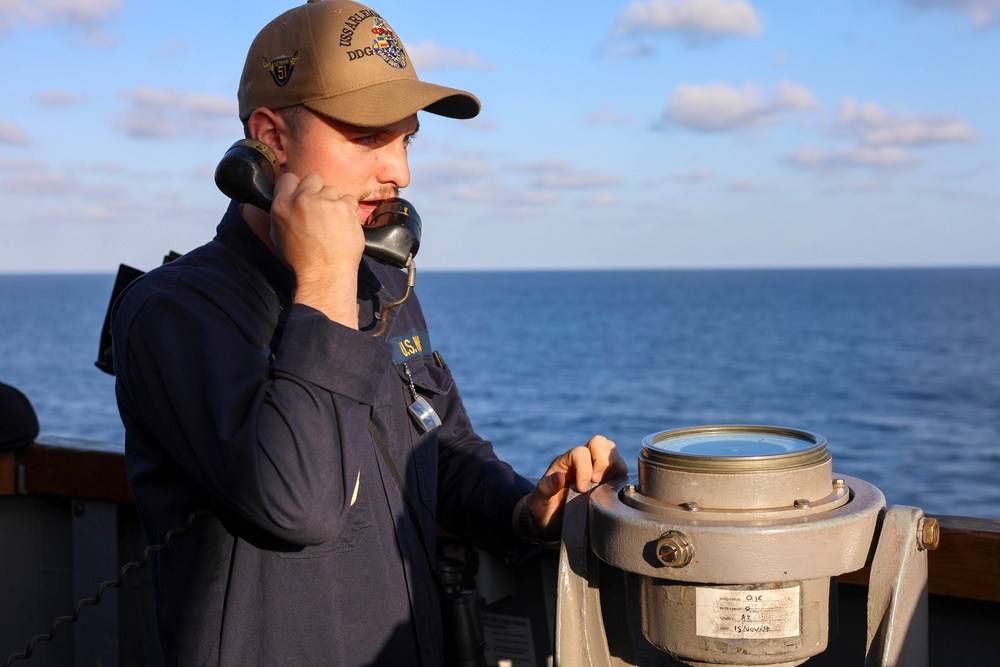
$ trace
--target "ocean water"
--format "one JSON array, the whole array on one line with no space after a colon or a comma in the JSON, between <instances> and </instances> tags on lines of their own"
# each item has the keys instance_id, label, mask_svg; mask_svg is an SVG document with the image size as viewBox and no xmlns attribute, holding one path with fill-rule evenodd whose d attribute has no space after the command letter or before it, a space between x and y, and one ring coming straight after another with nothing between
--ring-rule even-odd
<instances>
[{"instance_id":1,"label":"ocean water","mask_svg":"<svg viewBox=\"0 0 1000 667\"><path fill-rule=\"evenodd\" d=\"M615 441L634 472L643 437L666 429L715 424L768 424L812 431L826 437L836 473L860 478L880 488L890 504L917 506L929 513L1000 518L1000 269L511 272L420 272L417 289L430 325L432 341L452 370L476 429L524 475L540 476L553 456L599 432ZM43 433L120 442L124 437L114 401L113 378L96 369L99 335L114 280L113 275L0 275L0 380L19 387L35 404Z\"/></svg>"}]
</instances>

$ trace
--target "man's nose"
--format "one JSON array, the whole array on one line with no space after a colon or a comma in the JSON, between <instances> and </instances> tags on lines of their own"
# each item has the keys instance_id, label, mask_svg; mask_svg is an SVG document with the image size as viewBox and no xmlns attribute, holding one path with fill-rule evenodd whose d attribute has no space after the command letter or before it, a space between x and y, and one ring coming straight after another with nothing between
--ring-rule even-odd
<instances>
[{"instance_id":1,"label":"man's nose","mask_svg":"<svg viewBox=\"0 0 1000 667\"><path fill-rule=\"evenodd\" d=\"M393 183L400 189L404 188L409 184L410 178L408 163L408 155L405 140L394 141L386 146L381 158L380 180L384 183Z\"/></svg>"}]
</instances>

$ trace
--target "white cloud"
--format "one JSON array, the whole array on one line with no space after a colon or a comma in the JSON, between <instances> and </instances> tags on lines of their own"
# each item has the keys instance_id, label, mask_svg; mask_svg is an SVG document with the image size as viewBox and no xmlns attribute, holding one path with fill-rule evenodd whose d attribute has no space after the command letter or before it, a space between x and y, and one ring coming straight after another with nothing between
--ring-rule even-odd
<instances>
[{"instance_id":1,"label":"white cloud","mask_svg":"<svg viewBox=\"0 0 1000 667\"><path fill-rule=\"evenodd\" d=\"M704 86L681 84L672 92L664 116L668 122L702 132L723 132L764 125L778 122L787 112L812 110L820 108L810 91L802 85L786 81L781 83L770 99L766 100L758 87L751 84L740 90L724 83L711 84Z\"/></svg>"},{"instance_id":2,"label":"white cloud","mask_svg":"<svg viewBox=\"0 0 1000 667\"><path fill-rule=\"evenodd\" d=\"M90 96L86 93L77 93L61 90L47 90L38 92L33 95L34 101L43 106L50 107L71 105L86 101Z\"/></svg>"},{"instance_id":3,"label":"white cloud","mask_svg":"<svg viewBox=\"0 0 1000 667\"><path fill-rule=\"evenodd\" d=\"M549 159L540 162L514 165L509 167L512 171L532 173L537 174L531 186L542 189L567 189L604 187L617 185L621 183L621 178L615 175L604 174L591 170L580 170L563 160L555 159Z\"/></svg>"},{"instance_id":4,"label":"white cloud","mask_svg":"<svg viewBox=\"0 0 1000 667\"><path fill-rule=\"evenodd\" d=\"M480 158L459 156L452 158L426 162L414 163L415 180L419 181L421 186L436 191L453 188L459 185L491 178L494 173L493 167L486 161Z\"/></svg>"},{"instance_id":5,"label":"white cloud","mask_svg":"<svg viewBox=\"0 0 1000 667\"><path fill-rule=\"evenodd\" d=\"M45 164L37 160L22 159L12 160L0 157L0 172L13 171L24 172L24 171L45 169Z\"/></svg>"},{"instance_id":6,"label":"white cloud","mask_svg":"<svg viewBox=\"0 0 1000 667\"><path fill-rule=\"evenodd\" d=\"M139 138L173 138L181 136L204 135L212 136L232 134L238 116L236 104L231 100L220 96L182 93L168 89L155 90L144 86L126 92L129 106L124 116L114 124L128 135Z\"/></svg>"},{"instance_id":7,"label":"white cloud","mask_svg":"<svg viewBox=\"0 0 1000 667\"><path fill-rule=\"evenodd\" d=\"M692 171L684 173L675 173L668 175L667 179L673 182L688 183L699 183L709 181L712 177L712 173L703 169L696 169Z\"/></svg>"},{"instance_id":8,"label":"white cloud","mask_svg":"<svg viewBox=\"0 0 1000 667\"><path fill-rule=\"evenodd\" d=\"M621 183L621 178L615 175L605 174L590 170L571 170L569 171L557 171L540 174L534 182L534 187L559 189L596 188L617 185Z\"/></svg>"},{"instance_id":9,"label":"white cloud","mask_svg":"<svg viewBox=\"0 0 1000 667\"><path fill-rule=\"evenodd\" d=\"M906 114L892 115L877 104L870 102L860 104L848 97L841 102L837 119L837 125L855 135L861 143L871 146L919 146L944 143L969 142L975 139L975 131L960 119L948 116L924 116L914 117Z\"/></svg>"},{"instance_id":10,"label":"white cloud","mask_svg":"<svg viewBox=\"0 0 1000 667\"><path fill-rule=\"evenodd\" d=\"M732 181L728 184L727 188L730 192L737 193L748 193L760 190L760 185L756 181L748 179L741 179Z\"/></svg>"},{"instance_id":11,"label":"white cloud","mask_svg":"<svg viewBox=\"0 0 1000 667\"><path fill-rule=\"evenodd\" d=\"M430 197L438 202L440 206L448 206L444 202L481 203L503 202L503 197L497 192L499 185L494 166L482 155L456 154L433 160L416 160L411 157L411 169L412 179L408 190L404 191L403 196L419 202Z\"/></svg>"},{"instance_id":12,"label":"white cloud","mask_svg":"<svg viewBox=\"0 0 1000 667\"><path fill-rule=\"evenodd\" d=\"M449 192L450 198L457 201L468 202L488 203L496 199L492 190L493 189L480 187L479 185L473 186L462 185L450 188Z\"/></svg>"},{"instance_id":13,"label":"white cloud","mask_svg":"<svg viewBox=\"0 0 1000 667\"><path fill-rule=\"evenodd\" d=\"M782 109L791 109L806 110L819 109L820 105L814 98L809 90L805 86L791 82L786 81L782 81L779 85L775 96L774 105Z\"/></svg>"},{"instance_id":14,"label":"white cloud","mask_svg":"<svg viewBox=\"0 0 1000 667\"><path fill-rule=\"evenodd\" d=\"M641 43L636 41L625 44L610 45L605 47L604 52L607 55L614 58L629 58L636 59L651 56L657 53L657 49L653 45Z\"/></svg>"},{"instance_id":15,"label":"white cloud","mask_svg":"<svg viewBox=\"0 0 1000 667\"><path fill-rule=\"evenodd\" d=\"M486 204L495 210L502 210L504 214L516 217L525 217L537 213L540 209L561 202L561 196L556 191L527 188L510 187L494 179L488 181L471 184L461 184L451 187L447 193L447 200L475 204Z\"/></svg>"},{"instance_id":16,"label":"white cloud","mask_svg":"<svg viewBox=\"0 0 1000 667\"><path fill-rule=\"evenodd\" d=\"M426 40L406 48L408 54L412 60L415 68L421 71L439 69L450 67L465 69L491 69L485 65L477 54L444 49L432 41Z\"/></svg>"},{"instance_id":17,"label":"white cloud","mask_svg":"<svg viewBox=\"0 0 1000 667\"><path fill-rule=\"evenodd\" d=\"M79 183L74 179L64 174L43 169L35 169L24 172L17 172L5 178L0 181L0 189L11 194L32 196L59 197L71 195L79 190Z\"/></svg>"},{"instance_id":18,"label":"white cloud","mask_svg":"<svg viewBox=\"0 0 1000 667\"><path fill-rule=\"evenodd\" d=\"M841 136L846 135L853 140L854 146L848 148L825 150L812 147L803 148L788 158L788 162L797 167L822 173L855 169L863 169L887 171L917 166L921 161L911 150L936 144L969 142L975 139L975 132L961 119L943 115L914 115L903 112L890 112L875 102L859 102L849 97L841 101L836 116L834 127ZM836 192L849 191L843 186L837 186Z\"/></svg>"},{"instance_id":19,"label":"white cloud","mask_svg":"<svg viewBox=\"0 0 1000 667\"><path fill-rule=\"evenodd\" d=\"M505 191L502 197L494 197L494 202L502 208L517 216L529 216L537 212L539 208L559 203L561 199L557 193L541 190L519 190Z\"/></svg>"},{"instance_id":20,"label":"white cloud","mask_svg":"<svg viewBox=\"0 0 1000 667\"><path fill-rule=\"evenodd\" d=\"M123 0L0 0L0 35L21 22L37 27L45 27L63 24L77 25L90 29L111 18L123 9Z\"/></svg>"},{"instance_id":21,"label":"white cloud","mask_svg":"<svg viewBox=\"0 0 1000 667\"><path fill-rule=\"evenodd\" d=\"M570 164L564 160L556 158L550 158L530 163L519 163L507 165L508 169L519 172L540 172L566 170L573 168Z\"/></svg>"},{"instance_id":22,"label":"white cloud","mask_svg":"<svg viewBox=\"0 0 1000 667\"><path fill-rule=\"evenodd\" d=\"M8 122L0 121L0 144L16 145L25 146L30 145L32 142L23 129L18 126Z\"/></svg>"},{"instance_id":23,"label":"white cloud","mask_svg":"<svg viewBox=\"0 0 1000 667\"><path fill-rule=\"evenodd\" d=\"M1000 13L1000 0L902 0L907 4L920 8L956 11L966 14L974 24L980 27L986 27L995 24Z\"/></svg>"},{"instance_id":24,"label":"white cloud","mask_svg":"<svg viewBox=\"0 0 1000 667\"><path fill-rule=\"evenodd\" d=\"M939 120L912 120L899 123L889 127L875 129L866 133L864 139L866 143L874 145L923 145L937 143L966 142L975 138L975 133L962 121L955 119L943 119Z\"/></svg>"},{"instance_id":25,"label":"white cloud","mask_svg":"<svg viewBox=\"0 0 1000 667\"><path fill-rule=\"evenodd\" d=\"M619 200L610 193L606 192L598 192L583 203L587 206L600 207L607 207L619 205Z\"/></svg>"},{"instance_id":26,"label":"white cloud","mask_svg":"<svg viewBox=\"0 0 1000 667\"><path fill-rule=\"evenodd\" d=\"M802 148L789 158L789 162L798 167L819 172L825 172L856 168L866 168L878 170L911 167L919 163L919 160L902 149L894 146L883 146L881 147L858 147L836 150L823 150L810 147Z\"/></svg>"},{"instance_id":27,"label":"white cloud","mask_svg":"<svg viewBox=\"0 0 1000 667\"><path fill-rule=\"evenodd\" d=\"M634 0L619 15L616 21L615 33L624 36L632 36L655 32L669 32L681 34L689 38L715 38L734 35L743 36L758 35L761 30L761 22L757 12L747 0L649 0L645 2Z\"/></svg>"},{"instance_id":28,"label":"white cloud","mask_svg":"<svg viewBox=\"0 0 1000 667\"><path fill-rule=\"evenodd\" d=\"M913 188L913 192L924 195L928 195L944 199L965 203L976 200L983 201L987 201L991 199L996 200L996 196L972 189L952 187L938 184L932 184L930 185L923 185Z\"/></svg>"},{"instance_id":29,"label":"white cloud","mask_svg":"<svg viewBox=\"0 0 1000 667\"><path fill-rule=\"evenodd\" d=\"M859 104L851 98L846 98L841 101L838 111L837 124L844 126L858 125L863 126L877 126L889 122L889 114L878 104L871 102L867 102Z\"/></svg>"},{"instance_id":30,"label":"white cloud","mask_svg":"<svg viewBox=\"0 0 1000 667\"><path fill-rule=\"evenodd\" d=\"M824 194L878 194L892 191L889 183L883 180L876 180L874 181L855 183L846 182L844 183L837 183L823 188Z\"/></svg>"},{"instance_id":31,"label":"white cloud","mask_svg":"<svg viewBox=\"0 0 1000 667\"><path fill-rule=\"evenodd\" d=\"M481 115L474 118L463 121L463 127L464 127L470 130L481 132L491 132L497 129L498 123L493 119L484 117Z\"/></svg>"},{"instance_id":32,"label":"white cloud","mask_svg":"<svg viewBox=\"0 0 1000 667\"><path fill-rule=\"evenodd\" d=\"M512 163L503 165L499 174L483 156L457 156L448 159L415 164L413 181L414 197L418 192L430 192L442 200L475 204L486 204L511 218L526 218L537 214L544 209L564 201L565 191L584 190L589 198L589 204L595 206L615 206L616 199L606 190L620 184L621 180L618 176L578 168L567 161L553 158L527 163Z\"/></svg>"}]
</instances>

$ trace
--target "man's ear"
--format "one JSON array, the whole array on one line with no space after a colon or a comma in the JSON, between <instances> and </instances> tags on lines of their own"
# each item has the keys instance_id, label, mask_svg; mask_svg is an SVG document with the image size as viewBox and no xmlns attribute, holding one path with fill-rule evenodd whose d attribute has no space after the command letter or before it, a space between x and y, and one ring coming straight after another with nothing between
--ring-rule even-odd
<instances>
[{"instance_id":1,"label":"man's ear","mask_svg":"<svg viewBox=\"0 0 1000 667\"><path fill-rule=\"evenodd\" d=\"M250 137L268 145L274 152L280 164L286 164L288 157L286 151L288 141L291 135L289 127L281 115L268 108L260 107L253 111L247 121Z\"/></svg>"}]
</instances>

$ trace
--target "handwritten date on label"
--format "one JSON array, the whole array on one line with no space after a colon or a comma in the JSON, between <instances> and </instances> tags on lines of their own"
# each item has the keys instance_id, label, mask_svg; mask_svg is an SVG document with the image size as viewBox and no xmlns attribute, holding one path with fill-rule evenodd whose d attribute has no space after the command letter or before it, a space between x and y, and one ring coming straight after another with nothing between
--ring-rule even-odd
<instances>
[{"instance_id":1,"label":"handwritten date on label","mask_svg":"<svg viewBox=\"0 0 1000 667\"><path fill-rule=\"evenodd\" d=\"M796 585L788 588L746 590L703 587L696 587L696 634L700 636L731 639L762 639L796 637L800 635L801 599L800 587Z\"/></svg>"}]
</instances>

